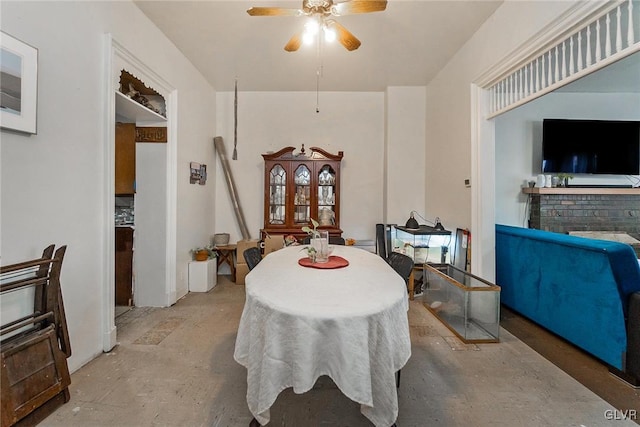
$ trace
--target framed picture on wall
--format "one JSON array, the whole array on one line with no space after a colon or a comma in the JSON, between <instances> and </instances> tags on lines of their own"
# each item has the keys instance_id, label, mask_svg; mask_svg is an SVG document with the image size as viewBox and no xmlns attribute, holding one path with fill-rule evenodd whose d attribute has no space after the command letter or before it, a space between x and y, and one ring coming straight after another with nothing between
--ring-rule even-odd
<instances>
[{"instance_id":1,"label":"framed picture on wall","mask_svg":"<svg viewBox=\"0 0 640 427\"><path fill-rule=\"evenodd\" d=\"M195 162L190 162L190 183L195 184L206 185L207 175L206 165Z\"/></svg>"},{"instance_id":2,"label":"framed picture on wall","mask_svg":"<svg viewBox=\"0 0 640 427\"><path fill-rule=\"evenodd\" d=\"M7 34L0 31L0 128L31 134L37 134L36 118L37 112L37 80L38 50Z\"/></svg>"},{"instance_id":3,"label":"framed picture on wall","mask_svg":"<svg viewBox=\"0 0 640 427\"><path fill-rule=\"evenodd\" d=\"M201 174L201 164L196 162L190 162L190 184L198 184L200 181L201 177L200 172Z\"/></svg>"}]
</instances>

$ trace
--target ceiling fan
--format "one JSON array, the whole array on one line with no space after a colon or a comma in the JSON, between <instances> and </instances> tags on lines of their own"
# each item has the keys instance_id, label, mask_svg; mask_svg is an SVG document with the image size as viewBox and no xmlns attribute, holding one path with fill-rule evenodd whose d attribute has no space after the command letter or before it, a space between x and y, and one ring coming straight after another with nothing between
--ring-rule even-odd
<instances>
[{"instance_id":1,"label":"ceiling fan","mask_svg":"<svg viewBox=\"0 0 640 427\"><path fill-rule=\"evenodd\" d=\"M362 44L355 36L333 18L334 17L352 14L361 14L386 10L387 0L348 0L344 1L330 0L302 0L302 9L294 9L275 7L252 7L246 11L251 16L306 16L314 19L305 25L305 29L294 35L285 46L285 50L291 52L298 50L303 41L312 39L321 30L327 40L337 39L347 50L352 51L358 48Z\"/></svg>"}]
</instances>

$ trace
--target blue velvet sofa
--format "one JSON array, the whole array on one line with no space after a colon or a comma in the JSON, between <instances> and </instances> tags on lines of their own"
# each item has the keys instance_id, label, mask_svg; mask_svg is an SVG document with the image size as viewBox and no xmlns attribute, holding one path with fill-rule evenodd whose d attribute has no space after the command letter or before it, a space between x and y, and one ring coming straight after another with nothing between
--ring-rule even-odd
<instances>
[{"instance_id":1,"label":"blue velvet sofa","mask_svg":"<svg viewBox=\"0 0 640 427\"><path fill-rule=\"evenodd\" d=\"M501 300L503 304L574 344L609 365L610 370L633 385L639 385L640 375L640 265L631 246L622 243L590 239L539 230L508 226L497 224L496 229L496 284L501 287Z\"/></svg>"}]
</instances>

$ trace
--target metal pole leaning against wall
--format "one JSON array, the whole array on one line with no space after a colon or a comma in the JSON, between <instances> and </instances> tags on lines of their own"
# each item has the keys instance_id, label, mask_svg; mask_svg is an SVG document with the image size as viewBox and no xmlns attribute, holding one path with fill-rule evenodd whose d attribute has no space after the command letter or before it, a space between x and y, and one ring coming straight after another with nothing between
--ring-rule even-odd
<instances>
[{"instance_id":1,"label":"metal pole leaning against wall","mask_svg":"<svg viewBox=\"0 0 640 427\"><path fill-rule=\"evenodd\" d=\"M223 169L226 183L231 199L236 217L243 239L248 240L251 238L249 233L241 206L237 194L237 192L229 164L224 144L223 138L217 135L214 139L214 146L216 151L219 155Z\"/></svg>"}]
</instances>

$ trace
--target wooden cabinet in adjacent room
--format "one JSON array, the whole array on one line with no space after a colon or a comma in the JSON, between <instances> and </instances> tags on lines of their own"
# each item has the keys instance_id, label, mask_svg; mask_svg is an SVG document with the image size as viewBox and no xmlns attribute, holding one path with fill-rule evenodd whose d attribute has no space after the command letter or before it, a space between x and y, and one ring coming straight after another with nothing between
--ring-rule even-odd
<instances>
[{"instance_id":1,"label":"wooden cabinet in adjacent room","mask_svg":"<svg viewBox=\"0 0 640 427\"><path fill-rule=\"evenodd\" d=\"M116 123L115 140L115 195L129 195L135 193L135 167L136 159L135 155L136 149L136 127L135 123Z\"/></svg>"},{"instance_id":2,"label":"wooden cabinet in adjacent room","mask_svg":"<svg viewBox=\"0 0 640 427\"><path fill-rule=\"evenodd\" d=\"M286 147L274 153L263 154L265 165L264 225L263 233L272 234L291 234L300 239L307 235L300 228L310 224L311 217L320 223L319 229L326 230L333 236L341 236L340 221L340 168L343 155L342 151L335 155L316 147L311 147L308 154L303 146L299 153L294 154L295 147Z\"/></svg>"},{"instance_id":3,"label":"wooden cabinet in adjacent room","mask_svg":"<svg viewBox=\"0 0 640 427\"><path fill-rule=\"evenodd\" d=\"M115 195L131 195L135 193L136 179L136 143L167 143L167 127L136 127L136 123L116 123L115 140Z\"/></svg>"},{"instance_id":4,"label":"wooden cabinet in adjacent room","mask_svg":"<svg viewBox=\"0 0 640 427\"><path fill-rule=\"evenodd\" d=\"M115 302L117 306L129 306L133 304L133 241L134 229L131 227L116 227L115 232Z\"/></svg>"}]
</instances>

